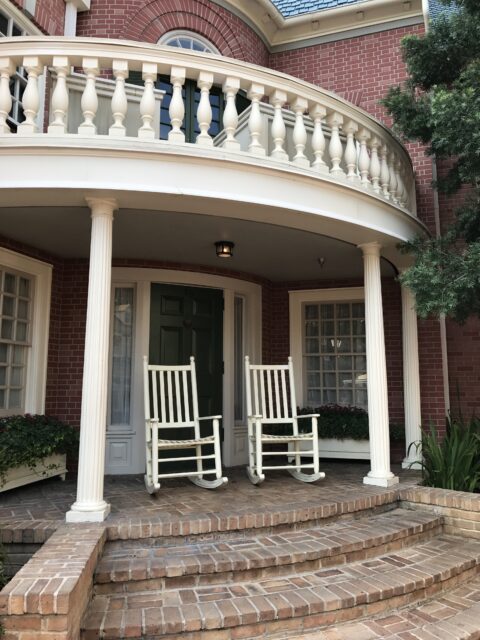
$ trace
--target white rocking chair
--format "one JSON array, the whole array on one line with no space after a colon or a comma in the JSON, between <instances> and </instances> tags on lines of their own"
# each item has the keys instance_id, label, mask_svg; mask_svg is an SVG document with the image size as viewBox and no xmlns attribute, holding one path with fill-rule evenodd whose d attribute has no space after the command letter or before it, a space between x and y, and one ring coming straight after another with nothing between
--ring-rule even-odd
<instances>
[{"instance_id":1,"label":"white rocking chair","mask_svg":"<svg viewBox=\"0 0 480 640\"><path fill-rule=\"evenodd\" d=\"M265 478L264 471L283 469L288 470L293 477L303 482L313 482L326 476L319 470L318 429L318 414L304 415L297 415L292 360L289 356L287 365L251 365L247 355L245 359L246 371L246 391L247 403L249 460L247 474L253 484L260 484ZM285 425L291 433L283 435L276 435L265 433L263 427L267 425L280 425ZM288 458L288 464L265 466L262 459L266 456L283 456ZM299 433L298 419L312 419L312 429L310 433ZM264 452L264 444L283 443L288 444L288 450ZM302 442L311 442L311 449L303 451L300 447ZM306 463L302 463L302 456L309 456L313 461ZM311 470L308 474L303 471Z\"/></svg>"},{"instance_id":2,"label":"white rocking chair","mask_svg":"<svg viewBox=\"0 0 480 640\"><path fill-rule=\"evenodd\" d=\"M227 483L227 478L222 477L219 423L220 415L199 418L195 363L194 358L190 357L190 365L172 366L148 365L148 358L144 355L144 388L146 431L146 465L145 486L151 495L160 489L159 478L169 478L186 477L200 487L213 489ZM196 461L196 470L188 470L160 474L159 469L167 463L186 463ZM200 421L212 420L213 426L213 435L201 437ZM193 434L190 438L167 439L166 429ZM196 455L178 456L174 451L193 449ZM173 456L159 458L159 452L173 451ZM201 454L204 446L213 447L213 453ZM210 468L203 468L206 460L212 460L215 465ZM206 475L213 475L214 479L205 479Z\"/></svg>"}]
</instances>

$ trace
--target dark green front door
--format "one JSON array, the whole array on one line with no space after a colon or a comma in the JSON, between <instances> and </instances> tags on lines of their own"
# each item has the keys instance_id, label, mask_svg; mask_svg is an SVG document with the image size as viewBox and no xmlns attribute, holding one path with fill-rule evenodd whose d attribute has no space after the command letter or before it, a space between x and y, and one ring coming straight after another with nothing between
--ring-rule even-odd
<instances>
[{"instance_id":1,"label":"dark green front door","mask_svg":"<svg viewBox=\"0 0 480 640\"><path fill-rule=\"evenodd\" d=\"M195 358L200 416L222 414L223 333L223 292L213 289L157 284L151 284L151 291L149 360L152 364L173 365L187 364L192 354Z\"/></svg>"}]
</instances>

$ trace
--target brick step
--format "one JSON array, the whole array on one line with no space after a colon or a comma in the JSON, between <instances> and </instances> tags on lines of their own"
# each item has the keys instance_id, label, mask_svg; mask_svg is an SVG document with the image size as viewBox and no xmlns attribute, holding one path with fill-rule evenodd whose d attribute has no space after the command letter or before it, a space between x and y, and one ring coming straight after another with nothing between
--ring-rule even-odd
<instances>
[{"instance_id":1,"label":"brick step","mask_svg":"<svg viewBox=\"0 0 480 640\"><path fill-rule=\"evenodd\" d=\"M281 534L263 535L242 538L203 542L189 545L142 548L140 540L136 549L109 547L108 543L95 572L95 594L102 594L197 586L201 585L243 581L292 572L292 564L297 572L314 570L323 567L364 559L422 541L441 532L442 519L430 513L397 509L383 515L314 527L300 531L288 531Z\"/></svg>"},{"instance_id":2,"label":"brick step","mask_svg":"<svg viewBox=\"0 0 480 640\"><path fill-rule=\"evenodd\" d=\"M294 636L289 640L431 640L438 638L446 640L480 640L480 576L470 581L422 604L403 608L389 614L362 621L332 626L326 631L318 631Z\"/></svg>"},{"instance_id":3,"label":"brick step","mask_svg":"<svg viewBox=\"0 0 480 640\"><path fill-rule=\"evenodd\" d=\"M232 640L240 638L259 638L267 634L285 637L330 625L374 615L429 598L476 576L480 565L480 542L444 535L440 535L432 540L372 559L306 573L293 573L289 576L262 579L243 583L127 594L98 595L93 598L84 621L82 640L132 638L152 640L166 637L187 640Z\"/></svg>"}]
</instances>

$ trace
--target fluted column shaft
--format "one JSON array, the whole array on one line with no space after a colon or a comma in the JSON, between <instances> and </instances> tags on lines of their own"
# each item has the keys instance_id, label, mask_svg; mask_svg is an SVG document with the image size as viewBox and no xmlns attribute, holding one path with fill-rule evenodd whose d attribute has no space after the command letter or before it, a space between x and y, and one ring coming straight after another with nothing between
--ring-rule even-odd
<instances>
[{"instance_id":1,"label":"fluted column shaft","mask_svg":"<svg viewBox=\"0 0 480 640\"><path fill-rule=\"evenodd\" d=\"M116 208L115 200L91 198L87 200L91 210L92 221L85 347L81 415L80 442L77 490L77 499L66 516L67 522L86 522L103 521L110 511L110 507L103 499L108 376L109 327L112 249L112 233L113 213Z\"/></svg>"},{"instance_id":2,"label":"fluted column shaft","mask_svg":"<svg viewBox=\"0 0 480 640\"><path fill-rule=\"evenodd\" d=\"M402 466L406 468L414 467L419 468L421 460L421 449L411 443L419 443L421 439L421 408L419 362L418 337L417 318L414 295L409 288L401 286L402 300L402 322L403 356L404 400L405 424L406 454Z\"/></svg>"},{"instance_id":3,"label":"fluted column shaft","mask_svg":"<svg viewBox=\"0 0 480 640\"><path fill-rule=\"evenodd\" d=\"M366 335L367 379L369 427L371 466L371 470L364 479L364 483L373 485L386 487L398 483L398 478L394 476L390 470L390 449L388 397L384 332L380 264L380 252L381 246L376 242L360 245L363 254L364 268Z\"/></svg>"}]
</instances>

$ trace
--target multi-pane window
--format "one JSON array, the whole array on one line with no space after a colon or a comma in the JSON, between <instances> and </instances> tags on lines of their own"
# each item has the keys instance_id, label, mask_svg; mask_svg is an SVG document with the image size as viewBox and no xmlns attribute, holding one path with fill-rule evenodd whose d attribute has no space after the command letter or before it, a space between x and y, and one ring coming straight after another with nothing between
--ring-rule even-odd
<instances>
[{"instance_id":1,"label":"multi-pane window","mask_svg":"<svg viewBox=\"0 0 480 640\"><path fill-rule=\"evenodd\" d=\"M12 108L7 119L9 125L12 130L16 131L17 126L25 119L22 106L22 98L27 82L27 76L25 70L21 67L16 69L15 73L10 79L10 91L12 98ZM26 35L26 32L7 14L0 10L0 37L14 37Z\"/></svg>"},{"instance_id":2,"label":"multi-pane window","mask_svg":"<svg viewBox=\"0 0 480 640\"><path fill-rule=\"evenodd\" d=\"M305 303L304 310L303 351L305 379L305 402L310 406L334 403L345 405L352 405L367 408L366 342L365 335L365 311L363 302L343 302L341 303Z\"/></svg>"},{"instance_id":3,"label":"multi-pane window","mask_svg":"<svg viewBox=\"0 0 480 640\"><path fill-rule=\"evenodd\" d=\"M32 291L32 282L30 278L22 274L0 268L0 411L21 411L24 406L25 387L28 350L30 346Z\"/></svg>"},{"instance_id":4,"label":"multi-pane window","mask_svg":"<svg viewBox=\"0 0 480 640\"><path fill-rule=\"evenodd\" d=\"M132 364L134 317L134 287L116 287L114 293L112 363L111 410L111 425L130 425Z\"/></svg>"}]
</instances>

